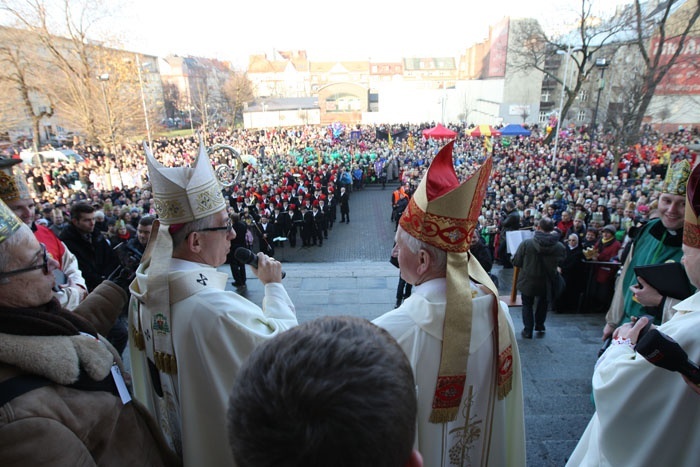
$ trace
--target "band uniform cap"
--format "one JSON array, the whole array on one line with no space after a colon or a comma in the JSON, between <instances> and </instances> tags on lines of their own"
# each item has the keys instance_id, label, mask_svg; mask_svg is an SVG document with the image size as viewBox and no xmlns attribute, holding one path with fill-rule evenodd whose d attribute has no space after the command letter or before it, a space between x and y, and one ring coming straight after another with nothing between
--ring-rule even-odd
<instances>
[{"instance_id":1,"label":"band uniform cap","mask_svg":"<svg viewBox=\"0 0 700 467\"><path fill-rule=\"evenodd\" d=\"M14 201L21 200L32 199L26 178L24 174L17 165L21 163L21 159L2 158L0 161L0 199L8 203Z\"/></svg>"},{"instance_id":2,"label":"band uniform cap","mask_svg":"<svg viewBox=\"0 0 700 467\"><path fill-rule=\"evenodd\" d=\"M683 243L689 247L700 248L700 163L692 171L687 181L687 189L683 235Z\"/></svg>"},{"instance_id":3,"label":"band uniform cap","mask_svg":"<svg viewBox=\"0 0 700 467\"><path fill-rule=\"evenodd\" d=\"M688 179L691 172L691 167L689 161L684 159L674 164L667 169L666 176L661 189L662 193L665 193L675 195L686 196Z\"/></svg>"},{"instance_id":4,"label":"band uniform cap","mask_svg":"<svg viewBox=\"0 0 700 467\"><path fill-rule=\"evenodd\" d=\"M4 201L0 199L0 244L13 235L23 224L23 223L5 203Z\"/></svg>"},{"instance_id":5,"label":"band uniform cap","mask_svg":"<svg viewBox=\"0 0 700 467\"><path fill-rule=\"evenodd\" d=\"M154 208L162 224L167 225L186 223L203 218L225 209L226 205L221 188L203 143L201 141L199 154L192 167L165 167L155 159L149 147L144 143L149 176L153 188Z\"/></svg>"}]
</instances>

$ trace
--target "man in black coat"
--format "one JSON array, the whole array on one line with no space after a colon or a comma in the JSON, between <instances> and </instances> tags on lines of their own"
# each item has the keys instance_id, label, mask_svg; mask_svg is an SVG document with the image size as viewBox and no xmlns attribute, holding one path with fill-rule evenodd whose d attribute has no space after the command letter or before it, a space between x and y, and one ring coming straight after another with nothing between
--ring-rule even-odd
<instances>
[{"instance_id":1,"label":"man in black coat","mask_svg":"<svg viewBox=\"0 0 700 467\"><path fill-rule=\"evenodd\" d=\"M71 222L63 231L60 238L75 256L89 292L91 292L105 280L119 265L119 260L114 251L100 231L95 228L95 208L84 202L77 202L71 208ZM128 331L125 321L118 319L107 335L107 339L113 344L120 354L124 351L128 340Z\"/></svg>"},{"instance_id":2,"label":"man in black coat","mask_svg":"<svg viewBox=\"0 0 700 467\"><path fill-rule=\"evenodd\" d=\"M328 226L329 230L332 230L334 222L336 221L337 216L337 212L338 200L335 196L335 190L331 187L328 188L327 209L327 218Z\"/></svg>"},{"instance_id":3,"label":"man in black coat","mask_svg":"<svg viewBox=\"0 0 700 467\"><path fill-rule=\"evenodd\" d=\"M340 207L341 219L340 223L345 223L345 222L349 223L349 193L347 189L343 186L342 188L341 186L339 205L340 203Z\"/></svg>"},{"instance_id":4,"label":"man in black coat","mask_svg":"<svg viewBox=\"0 0 700 467\"><path fill-rule=\"evenodd\" d=\"M296 247L297 233L301 230L303 223L303 217L301 213L297 208L296 204L290 204L288 213L289 221L288 220L289 229L287 235L291 247Z\"/></svg>"},{"instance_id":5,"label":"man in black coat","mask_svg":"<svg viewBox=\"0 0 700 467\"><path fill-rule=\"evenodd\" d=\"M274 204L274 212L271 217L270 222L273 227L273 246L278 247L284 247L284 241L274 241L275 238L283 237L284 238L289 230L289 226L290 222L289 216L284 212L282 212L282 208L281 204Z\"/></svg>"},{"instance_id":6,"label":"man in black coat","mask_svg":"<svg viewBox=\"0 0 700 467\"><path fill-rule=\"evenodd\" d=\"M525 338L532 338L534 328L540 338L546 330L544 325L549 303L548 292L551 288L548 284L558 272L557 268L565 258L566 250L564 246L559 240L559 235L554 229L554 221L548 217L543 217L539 222L533 238L527 239L522 242L513 258L513 265L520 268L517 284L522 296L522 318L524 328L521 335ZM537 306L534 310L535 300L537 300Z\"/></svg>"},{"instance_id":7,"label":"man in black coat","mask_svg":"<svg viewBox=\"0 0 700 467\"><path fill-rule=\"evenodd\" d=\"M227 262L230 266L234 281L232 285L238 288L245 288L247 279L245 263L243 263L237 260L234 255L236 249L240 247L246 247L246 243L245 239L247 228L246 224L240 220L240 215L235 212L231 214L231 219L235 235L234 239L230 242L231 247L228 255L227 256Z\"/></svg>"},{"instance_id":8,"label":"man in black coat","mask_svg":"<svg viewBox=\"0 0 700 467\"><path fill-rule=\"evenodd\" d=\"M105 238L99 230L95 229L95 209L87 203L75 203L71 209L71 222L63 231L60 238L76 257L87 286L90 292L109 276L119 264L116 256Z\"/></svg>"}]
</instances>

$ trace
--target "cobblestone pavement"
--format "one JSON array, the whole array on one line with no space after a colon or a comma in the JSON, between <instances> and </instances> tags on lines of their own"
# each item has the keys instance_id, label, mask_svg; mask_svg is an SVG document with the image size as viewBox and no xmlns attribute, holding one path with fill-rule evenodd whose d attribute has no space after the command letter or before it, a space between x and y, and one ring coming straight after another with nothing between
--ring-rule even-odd
<instances>
[{"instance_id":1,"label":"cobblestone pavement","mask_svg":"<svg viewBox=\"0 0 700 467\"><path fill-rule=\"evenodd\" d=\"M297 240L297 248L291 248L287 242L284 248L275 248L275 258L283 262L337 262L360 261L388 261L393 244L394 230L394 224L391 220L391 195L396 185L388 185L383 191L380 186L372 186L359 191L355 191L350 194L350 223L342 223L336 222L322 246L300 247L301 241ZM340 220L339 207L336 219Z\"/></svg>"},{"instance_id":2,"label":"cobblestone pavement","mask_svg":"<svg viewBox=\"0 0 700 467\"><path fill-rule=\"evenodd\" d=\"M337 224L322 247L276 249L276 257L282 261L286 276L284 284L295 304L300 323L325 315L353 315L372 319L394 307L399 271L388 262L394 232L390 217L390 196L393 188L387 186L386 190L370 188L352 194L350 209L351 224ZM594 410L590 396L590 382L604 322L603 316L598 314L563 314L549 313L545 338L526 340L521 339L521 315L519 307L511 307L510 311L515 327L521 357L525 404L527 447L527 465L532 466L563 466L585 428ZM241 294L260 305L263 297L263 287L249 269L248 288ZM501 297L509 295L512 281L512 269L504 270L496 266L493 272L499 277ZM226 264L219 269L230 274Z\"/></svg>"}]
</instances>

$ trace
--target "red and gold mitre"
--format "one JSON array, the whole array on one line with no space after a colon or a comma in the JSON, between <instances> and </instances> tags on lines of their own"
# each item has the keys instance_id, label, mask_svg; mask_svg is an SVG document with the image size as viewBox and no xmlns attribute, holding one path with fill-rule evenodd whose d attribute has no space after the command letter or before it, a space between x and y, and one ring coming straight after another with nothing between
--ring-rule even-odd
<instances>
[{"instance_id":1,"label":"red and gold mitre","mask_svg":"<svg viewBox=\"0 0 700 467\"><path fill-rule=\"evenodd\" d=\"M685 216L683 234L683 243L689 247L700 248L700 163L692 171L687 181Z\"/></svg>"},{"instance_id":2,"label":"red and gold mitre","mask_svg":"<svg viewBox=\"0 0 700 467\"><path fill-rule=\"evenodd\" d=\"M492 162L490 156L483 164L469 179L460 184L453 166L452 155L454 141L450 142L442 148L434 159L410 201L400 220L401 227L413 237L447 252L465 252L469 250L471 236L475 228L486 191L488 180L491 172Z\"/></svg>"},{"instance_id":3,"label":"red and gold mitre","mask_svg":"<svg viewBox=\"0 0 700 467\"><path fill-rule=\"evenodd\" d=\"M499 368L506 368L497 381L499 398L505 397L511 387L512 375L507 362L513 347L508 335L507 318L498 311L497 290L484 270L469 254L470 239L476 226L492 165L492 158L488 158L481 167L465 182L460 183L453 166L452 153L454 143L450 142L442 148L434 159L410 201L400 220L400 227L411 236L447 253L446 280L446 299L440 365L429 419L431 423L445 423L456 419L465 388L471 339L473 306L470 276L477 282L487 287L494 296L494 310L498 315L499 329L497 346Z\"/></svg>"}]
</instances>

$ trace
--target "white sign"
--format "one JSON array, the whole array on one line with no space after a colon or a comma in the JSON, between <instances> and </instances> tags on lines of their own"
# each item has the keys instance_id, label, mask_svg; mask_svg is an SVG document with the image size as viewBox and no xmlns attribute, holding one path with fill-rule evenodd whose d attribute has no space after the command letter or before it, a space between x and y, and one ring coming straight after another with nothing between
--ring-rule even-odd
<instances>
[{"instance_id":1,"label":"white sign","mask_svg":"<svg viewBox=\"0 0 700 467\"><path fill-rule=\"evenodd\" d=\"M506 232L507 252L511 254L511 255L515 255L519 246L525 240L534 237L534 230L518 230L516 231L510 231Z\"/></svg>"},{"instance_id":2,"label":"white sign","mask_svg":"<svg viewBox=\"0 0 700 467\"><path fill-rule=\"evenodd\" d=\"M523 114L531 115L530 109L530 105L510 105L509 108L509 115L516 116L520 116L525 115Z\"/></svg>"}]
</instances>

